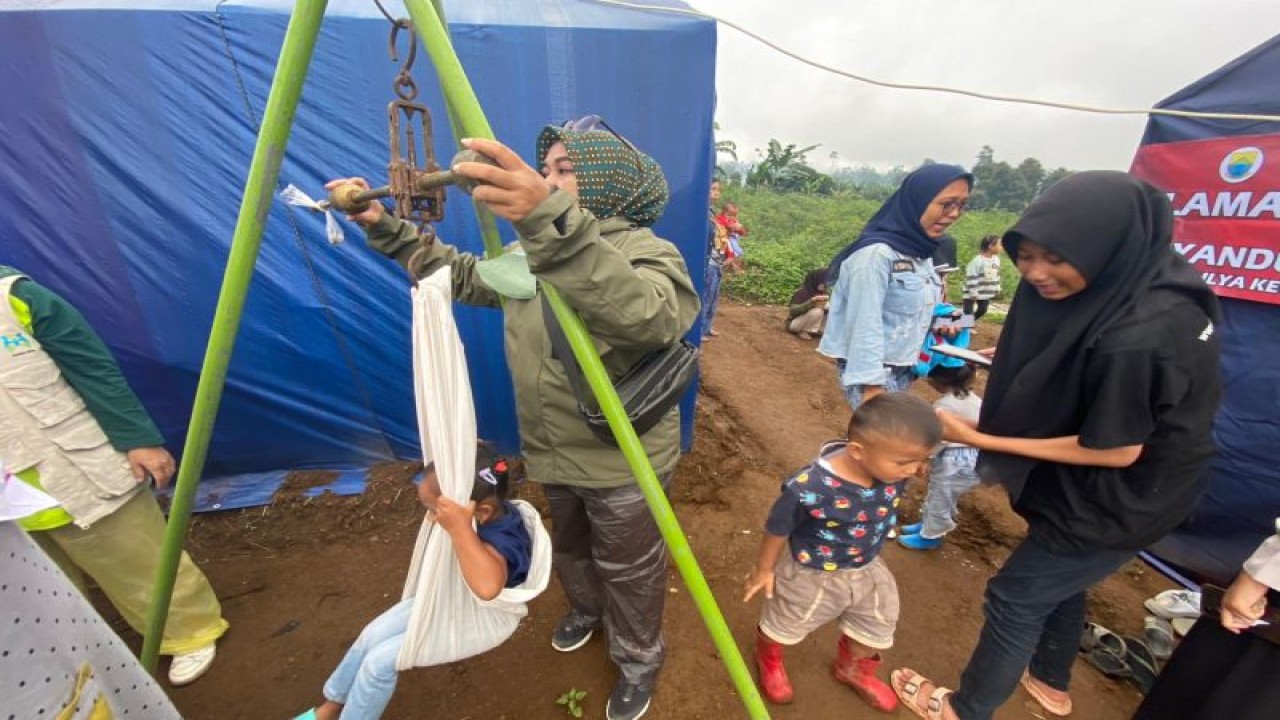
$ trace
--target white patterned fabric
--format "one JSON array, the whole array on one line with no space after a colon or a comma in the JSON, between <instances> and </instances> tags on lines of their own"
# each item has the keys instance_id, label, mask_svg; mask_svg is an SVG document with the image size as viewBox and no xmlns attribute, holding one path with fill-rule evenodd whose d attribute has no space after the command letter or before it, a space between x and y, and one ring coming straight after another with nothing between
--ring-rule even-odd
<instances>
[{"instance_id":1,"label":"white patterned fabric","mask_svg":"<svg viewBox=\"0 0 1280 720\"><path fill-rule=\"evenodd\" d=\"M161 688L148 675L125 644L80 593L57 565L13 522L0 522L0 607L4 607L4 629L0 636L0 718L56 718L66 708L72 709L67 718L87 718L106 707L111 718L144 718L148 720L180 720L180 716Z\"/></svg>"}]
</instances>

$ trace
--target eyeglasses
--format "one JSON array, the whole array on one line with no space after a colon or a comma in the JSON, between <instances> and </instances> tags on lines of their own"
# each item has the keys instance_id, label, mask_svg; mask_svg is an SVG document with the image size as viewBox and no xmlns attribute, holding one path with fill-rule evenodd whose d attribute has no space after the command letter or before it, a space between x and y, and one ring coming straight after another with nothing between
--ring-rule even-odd
<instances>
[{"instance_id":1,"label":"eyeglasses","mask_svg":"<svg viewBox=\"0 0 1280 720\"><path fill-rule=\"evenodd\" d=\"M950 200L938 204L943 211L944 216L953 214L962 215L968 209L968 200Z\"/></svg>"}]
</instances>

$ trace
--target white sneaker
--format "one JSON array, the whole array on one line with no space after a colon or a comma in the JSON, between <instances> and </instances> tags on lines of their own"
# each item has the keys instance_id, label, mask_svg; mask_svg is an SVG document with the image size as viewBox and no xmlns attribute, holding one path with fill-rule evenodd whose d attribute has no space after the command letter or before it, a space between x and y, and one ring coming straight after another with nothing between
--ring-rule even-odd
<instances>
[{"instance_id":1,"label":"white sneaker","mask_svg":"<svg viewBox=\"0 0 1280 720\"><path fill-rule=\"evenodd\" d=\"M1201 615L1200 605L1201 593L1184 590L1168 590L1159 593L1155 596L1144 601L1144 605L1148 611L1160 617L1171 620L1177 618L1197 618Z\"/></svg>"},{"instance_id":2,"label":"white sneaker","mask_svg":"<svg viewBox=\"0 0 1280 720\"><path fill-rule=\"evenodd\" d=\"M211 645L189 652L173 656L168 675L170 683L175 686L181 686L191 683L203 675L210 667L215 657L216 651L216 645Z\"/></svg>"}]
</instances>

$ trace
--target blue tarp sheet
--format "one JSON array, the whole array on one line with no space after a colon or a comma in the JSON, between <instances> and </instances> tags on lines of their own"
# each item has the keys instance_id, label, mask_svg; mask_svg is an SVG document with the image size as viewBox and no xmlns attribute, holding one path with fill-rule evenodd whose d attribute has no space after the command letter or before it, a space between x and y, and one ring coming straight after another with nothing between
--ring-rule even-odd
<instances>
[{"instance_id":1,"label":"blue tarp sheet","mask_svg":"<svg viewBox=\"0 0 1280 720\"><path fill-rule=\"evenodd\" d=\"M1221 297L1223 320L1219 329L1222 346L1223 402L1214 427L1220 453L1213 465L1210 488L1189 522L1153 549L1158 557L1196 576L1226 580L1238 572L1242 560L1274 529L1274 521L1280 513L1280 306ZM1161 102L1158 107L1186 110L1280 115L1280 36L1276 37ZM1142 145L1280 133L1280 123L1209 120L1151 116ZM1278 157L1264 159L1268 163L1280 162Z\"/></svg>"},{"instance_id":2,"label":"blue tarp sheet","mask_svg":"<svg viewBox=\"0 0 1280 720\"><path fill-rule=\"evenodd\" d=\"M176 453L180 455L251 155L292 3L279 0L164 2L16 0L0 6L0 261L18 267L75 303L104 338ZM409 306L404 272L366 248L359 230L348 225L345 245L326 244L322 217L276 204L270 212L206 465L205 479L251 476L259 491L293 468L351 470L418 455L409 363ZM705 262L707 190L712 170L715 23L666 13L628 11L583 0L506 0L445 3L454 45L496 133L532 163L533 141L542 125L594 112L662 163L673 198L656 232L679 245L700 285ZM281 171L281 184L293 183L318 198L325 180L343 174L385 179L388 104L397 67L387 54L388 24L369 0L330 2ZM511 453L519 445L498 311L457 306L468 357L481 435ZM420 51L414 75L435 121L435 151L446 164L455 149L432 68ZM466 249L479 252L482 245L467 198L451 188L439 235ZM686 412L686 444L691 436L692 412ZM241 504L223 494L223 508ZM515 238L503 222L504 241Z\"/></svg>"}]
</instances>

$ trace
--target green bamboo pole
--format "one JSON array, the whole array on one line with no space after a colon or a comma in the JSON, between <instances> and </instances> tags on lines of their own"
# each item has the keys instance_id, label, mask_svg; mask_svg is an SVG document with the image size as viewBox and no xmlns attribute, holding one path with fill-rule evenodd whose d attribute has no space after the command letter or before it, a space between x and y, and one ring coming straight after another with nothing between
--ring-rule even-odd
<instances>
[{"instance_id":1,"label":"green bamboo pole","mask_svg":"<svg viewBox=\"0 0 1280 720\"><path fill-rule=\"evenodd\" d=\"M563 328L576 358L612 430L667 544L677 567L711 635L714 644L752 720L767 720L769 714L667 498L582 321L550 284L540 281L540 286ZM439 74L441 86L453 115L457 117L466 136L493 139L492 131L457 57L442 21L428 0L404 0L414 25ZM501 251L496 238L485 237L486 251L495 254Z\"/></svg>"},{"instance_id":2,"label":"green bamboo pole","mask_svg":"<svg viewBox=\"0 0 1280 720\"><path fill-rule=\"evenodd\" d=\"M193 412L174 492L145 629L141 663L150 673L155 671L181 553L189 524L192 502L206 456L240 322L248 286L254 270L267 215L274 198L280 167L300 96L328 0L299 0L294 6L283 43L253 155L194 402Z\"/></svg>"},{"instance_id":3,"label":"green bamboo pole","mask_svg":"<svg viewBox=\"0 0 1280 720\"><path fill-rule=\"evenodd\" d=\"M455 52L442 19L443 15L437 0L407 0L405 4L417 33L437 73L455 139L459 141L465 138L495 139L493 132ZM479 222L486 256L495 258L503 252L495 220L487 210L477 206L477 218Z\"/></svg>"},{"instance_id":4,"label":"green bamboo pole","mask_svg":"<svg viewBox=\"0 0 1280 720\"><path fill-rule=\"evenodd\" d=\"M503 253L495 217L487 208L477 202L471 204L478 223L486 251L486 257L493 258ZM463 127L454 98L446 92L444 98L452 133L460 148L461 140L465 137ZM443 0L432 0L432 5L441 26L447 29L447 22L443 6ZM444 87L445 80L443 76L439 76L439 84ZM445 40L449 39L446 31ZM450 51L452 52L452 46L450 40ZM440 67L433 63L434 68Z\"/></svg>"}]
</instances>

